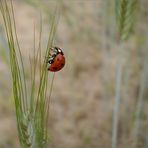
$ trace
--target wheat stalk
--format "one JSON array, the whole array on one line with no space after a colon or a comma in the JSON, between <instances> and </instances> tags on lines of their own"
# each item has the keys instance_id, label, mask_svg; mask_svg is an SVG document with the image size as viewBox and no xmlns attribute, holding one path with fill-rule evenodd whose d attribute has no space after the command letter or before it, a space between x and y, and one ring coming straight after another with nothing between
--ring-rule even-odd
<instances>
[{"instance_id":1,"label":"wheat stalk","mask_svg":"<svg viewBox=\"0 0 148 148\"><path fill-rule=\"evenodd\" d=\"M128 38L133 30L133 29L135 22L135 14L137 6L137 0L115 0L115 8L117 23L118 28L119 32L119 41L125 40L128 39ZM119 115L120 110L121 98L121 91L122 79L123 67L123 63L122 58L123 60L124 55L122 51L119 51L119 59L117 63L117 70L116 85L115 100L115 104L113 112L113 121L112 138L112 148L116 148L118 143L118 125L119 119L120 113ZM123 50L122 48L121 50Z\"/></svg>"},{"instance_id":2,"label":"wheat stalk","mask_svg":"<svg viewBox=\"0 0 148 148\"><path fill-rule=\"evenodd\" d=\"M31 93L27 88L27 86L25 74L25 70L23 62L23 58L21 52L21 50L18 39L17 34L14 15L14 10L12 0L10 2L10 6L7 0L2 0L0 3L0 10L3 17L9 50L10 56L10 62L11 70L13 85L13 90L15 105L17 121L17 127L19 136L19 140L22 148L46 148L48 144L48 129L47 129L49 109L50 99L51 98L47 97L48 77L47 65L46 58L42 65L41 61L41 48L42 20L40 23L40 34L38 48L36 55L35 52L35 26L34 29L34 59L32 64L31 62ZM56 9L55 16L53 16L50 27L51 27L48 40L45 56L44 57L48 56L49 51L51 46L52 46L55 34L58 21L58 9ZM40 77L39 84L37 92L37 96L36 98L35 91L36 88L35 77L37 66L38 62L40 66ZM52 92L52 85L51 90Z\"/></svg>"},{"instance_id":3,"label":"wheat stalk","mask_svg":"<svg viewBox=\"0 0 148 148\"><path fill-rule=\"evenodd\" d=\"M124 39L128 39L129 35L133 32L134 25L135 23L136 13L137 5L138 1L136 0L115 0L116 17L118 26L119 33L119 37L124 40Z\"/></svg>"}]
</instances>

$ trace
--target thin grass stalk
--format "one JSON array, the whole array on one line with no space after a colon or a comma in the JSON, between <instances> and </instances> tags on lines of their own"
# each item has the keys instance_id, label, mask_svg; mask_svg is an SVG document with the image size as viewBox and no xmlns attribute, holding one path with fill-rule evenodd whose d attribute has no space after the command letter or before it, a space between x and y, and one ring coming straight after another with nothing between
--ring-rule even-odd
<instances>
[{"instance_id":1,"label":"thin grass stalk","mask_svg":"<svg viewBox=\"0 0 148 148\"><path fill-rule=\"evenodd\" d=\"M14 37L17 35L13 32L15 31L11 28L14 26L14 19L12 22L11 18L9 9L7 5L8 4L4 4L6 5L6 9L8 10L5 10L9 13L7 14L8 16L8 23L10 23L9 29L10 27L10 34L11 32L10 37L11 38L10 43L11 43L13 48L12 48L14 53L13 54L15 57L17 71L15 72L18 72L18 74L16 73L18 75L19 79L19 83L18 84L20 83L20 87L17 88L20 88L20 92L22 93L23 102L21 103L24 104L24 113L26 109L25 110L25 106L27 109L27 104L25 102L25 94L23 90L23 82L22 84L23 78L22 79L21 74L19 64L18 57L15 55L17 54L15 50L15 44ZM12 8L13 10L13 6L11 4L11 9L10 10L13 11ZM13 19L14 17L12 12L12 14ZM15 67L14 70L15 71Z\"/></svg>"},{"instance_id":2,"label":"thin grass stalk","mask_svg":"<svg viewBox=\"0 0 148 148\"><path fill-rule=\"evenodd\" d=\"M39 87L36 106L35 112L35 116L37 117L39 116L42 122L40 122L40 125L35 122L35 127L38 131L37 136L37 141L40 141L41 139L40 134L38 134L38 133L43 132L44 136L45 137L42 137L44 142L47 143L46 141L48 140L47 132L44 131L47 131L47 126L48 118L47 120L48 116L46 114L46 108L45 104L47 103L48 104L51 102L46 102L46 97L45 97L47 93L47 89L48 83L47 84L48 80L47 82L48 76L48 71L46 70L47 71L43 70L48 68L47 67L46 58L45 58L42 68L40 74L41 72L41 77ZM45 55L49 56L48 55L48 54L53 43L54 37L56 30L56 28L58 20L58 14L57 14L51 19L53 20L51 25L50 32L49 36L48 41L47 47ZM51 33L52 32L54 33Z\"/></svg>"},{"instance_id":3,"label":"thin grass stalk","mask_svg":"<svg viewBox=\"0 0 148 148\"><path fill-rule=\"evenodd\" d=\"M18 58L16 54L15 44L14 37L18 38L17 37L14 27L14 20L12 21L14 18L12 1L11 4L10 11L7 4L6 1L2 1L1 4L1 12L3 16L4 23L7 37L10 54L11 69L13 81L13 89L15 102L17 121L17 125L19 134L20 142L23 148L29 145L28 134L26 130L26 123L24 123L25 117L26 119L26 114L27 104L25 99L23 83L23 78L20 71L20 66L22 64L21 62L19 66ZM12 16L9 15L11 11ZM11 18L12 17L12 20ZM26 95L27 97L27 94Z\"/></svg>"},{"instance_id":4,"label":"thin grass stalk","mask_svg":"<svg viewBox=\"0 0 148 148\"><path fill-rule=\"evenodd\" d=\"M148 146L148 133L146 133L145 141L144 148L147 148Z\"/></svg>"},{"instance_id":5,"label":"thin grass stalk","mask_svg":"<svg viewBox=\"0 0 148 148\"><path fill-rule=\"evenodd\" d=\"M14 91L17 90L17 85L20 85L21 85L19 88L18 86L18 90L22 85L23 84L19 83L21 84L18 83L22 81L20 79L20 74L18 66L18 63L15 51L14 43L14 39L12 35L14 34L12 34L12 30L11 26L12 26L10 19L10 15L8 11L9 10L5 8L8 6L2 4L2 1L1 4L1 11L2 13L5 26L7 38L8 40L8 44L9 48L13 49L11 50L10 51L10 62L14 64L11 65L12 76L14 77L14 84L17 84L13 86L16 86ZM19 82L17 83L15 80L17 76L18 78L19 76ZM14 70L17 69L17 71ZM22 93L21 90L20 92Z\"/></svg>"},{"instance_id":6,"label":"thin grass stalk","mask_svg":"<svg viewBox=\"0 0 148 148\"><path fill-rule=\"evenodd\" d=\"M122 55L123 53L124 52L120 51L124 49L120 49L119 55L118 59L119 58L117 62L118 63L117 65L116 78L116 82L115 86L116 84L115 95L115 103L113 111L113 122L112 126L113 124L112 131L112 148L117 148L118 134L118 125L120 112L121 96L121 87L122 83L123 67L123 59Z\"/></svg>"},{"instance_id":7,"label":"thin grass stalk","mask_svg":"<svg viewBox=\"0 0 148 148\"><path fill-rule=\"evenodd\" d=\"M39 52L39 56L40 70L40 79L41 77L41 73L42 66L41 62L42 64L41 59L42 55L41 50L42 47L41 46L42 32L42 16L40 11L40 27L39 38L39 42L38 47L40 54Z\"/></svg>"},{"instance_id":8,"label":"thin grass stalk","mask_svg":"<svg viewBox=\"0 0 148 148\"><path fill-rule=\"evenodd\" d=\"M140 87L138 99L136 111L136 117L133 130L133 141L132 148L138 148L138 143L139 139L138 141L140 131L141 123L141 116L144 106L144 96L147 92L147 82L146 84L147 80L148 70L148 64L147 66L148 60L148 53L146 50L145 53L146 51L145 55L144 59L145 59L143 64L143 68L140 78Z\"/></svg>"},{"instance_id":9,"label":"thin grass stalk","mask_svg":"<svg viewBox=\"0 0 148 148\"><path fill-rule=\"evenodd\" d=\"M50 89L50 93L49 96L46 101L45 105L47 106L45 106L46 110L45 112L46 116L46 119L48 119L49 110L50 104L51 100L50 102L51 96L52 92L51 94L53 88L53 84L55 76L55 72L54 71L51 83L50 87L51 85ZM47 122L48 122L48 121L47 120Z\"/></svg>"},{"instance_id":10,"label":"thin grass stalk","mask_svg":"<svg viewBox=\"0 0 148 148\"><path fill-rule=\"evenodd\" d=\"M34 25L33 29L34 33L33 31L33 41L34 39L33 44L33 52L34 50L33 55L33 62L34 63L30 62L31 68L31 89L30 104L30 108L31 110L29 111L33 113L34 111L34 107L33 106L35 102L34 97L35 99L35 93L34 95L35 91L35 77L36 71L37 61L36 63L37 57L35 57L35 47L36 49L35 44L35 39L36 41L35 35L36 37L35 32L35 22L34 24L33 27ZM35 66L32 66L33 65Z\"/></svg>"},{"instance_id":11,"label":"thin grass stalk","mask_svg":"<svg viewBox=\"0 0 148 148\"><path fill-rule=\"evenodd\" d=\"M8 20L7 20L9 24L10 22L9 30L10 28L10 34L11 32L10 36L12 39L11 43L12 42L13 43L14 51L15 53L15 49L14 36L16 38L18 50L19 48L20 49L19 46L17 37L16 32L15 25L14 27L15 24L14 16L13 9L12 0L11 3L11 9L10 10L12 14L13 19L9 18L11 17L10 14L9 9L5 1L6 11L8 12L7 17L8 15ZM20 78L21 89L23 90L23 83L25 80L24 79L24 75L22 79L20 70L19 66L19 63L17 59L18 58L17 56L16 61L18 66L18 70ZM24 102L23 103L25 104L25 98L28 96L25 96L26 92L26 89L24 94L24 91L22 91L22 94L24 99L23 100ZM21 65L23 68L22 62L22 58L21 57L23 56L20 56L21 61ZM13 26L14 28L14 30L12 30L12 28ZM27 106L27 101L26 103L26 108ZM20 50L19 49L19 52L20 54ZM13 33L14 31L14 35Z\"/></svg>"},{"instance_id":12,"label":"thin grass stalk","mask_svg":"<svg viewBox=\"0 0 148 148\"><path fill-rule=\"evenodd\" d=\"M132 148L138 148L138 142L139 132L141 124L141 115L142 109L144 104L142 103L144 103L143 100L144 91L145 85L144 86L145 81L142 81L145 79L143 78L145 75L145 71L144 73L145 69L142 73L141 82L140 86L140 90L139 94L137 107L136 112L136 119L134 127L133 140Z\"/></svg>"},{"instance_id":13,"label":"thin grass stalk","mask_svg":"<svg viewBox=\"0 0 148 148\"><path fill-rule=\"evenodd\" d=\"M121 42L126 39L128 39L129 36L133 30L134 23L135 17L135 12L137 4L137 0L129 0L131 1L125 0L115 0L115 9L117 24L119 33L118 40L120 42ZM112 148L117 148L118 139L118 128L119 116L121 100L121 90L122 80L123 66L123 62L122 60L124 57L123 51L118 51L120 52L119 56L119 60L117 66L116 86L115 99L115 104L113 112L113 121L112 138ZM119 49L122 50L124 49Z\"/></svg>"},{"instance_id":14,"label":"thin grass stalk","mask_svg":"<svg viewBox=\"0 0 148 148\"><path fill-rule=\"evenodd\" d=\"M20 59L22 70L22 74L24 86L24 94L26 95L25 98L27 98L27 90L25 78L25 73L24 66L23 62L22 55L19 43L17 34L16 25L15 19L14 16L14 10L12 0L11 1L10 0L11 4L12 9L11 7L12 12L13 20L12 18L14 28L14 32L17 45Z\"/></svg>"},{"instance_id":15,"label":"thin grass stalk","mask_svg":"<svg viewBox=\"0 0 148 148\"><path fill-rule=\"evenodd\" d=\"M56 27L58 24L59 16L59 12L56 10L59 8L56 8L55 14L56 14L52 19L53 21L51 23L51 28L50 30L49 37L48 41L45 55L49 56L50 49L52 46L54 39L54 35L56 32ZM39 82L42 82L42 83L41 83L40 84L38 92L40 92L40 91L43 92L43 91L40 90L43 90L45 91L45 87L41 86L43 85L41 84L44 83L43 84L46 83L45 78L47 78L47 70L46 72L42 70L41 69L41 77L42 77L41 81ZM36 108L38 107L38 102L39 102L42 95L43 94L40 94L38 93L37 99L37 103ZM45 57L43 67L42 69L43 69L47 68L47 64L46 59Z\"/></svg>"}]
</instances>

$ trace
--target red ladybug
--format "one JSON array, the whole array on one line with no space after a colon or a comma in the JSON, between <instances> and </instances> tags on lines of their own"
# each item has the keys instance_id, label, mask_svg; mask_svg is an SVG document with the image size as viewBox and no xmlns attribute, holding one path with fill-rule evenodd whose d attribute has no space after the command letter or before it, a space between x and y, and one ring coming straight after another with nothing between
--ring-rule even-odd
<instances>
[{"instance_id":1,"label":"red ladybug","mask_svg":"<svg viewBox=\"0 0 148 148\"><path fill-rule=\"evenodd\" d=\"M65 59L62 49L61 49L58 47L52 47L50 51L50 55L47 61L48 64L49 62L50 66L49 65L48 70L52 72L56 72L60 70L64 67L65 63Z\"/></svg>"}]
</instances>

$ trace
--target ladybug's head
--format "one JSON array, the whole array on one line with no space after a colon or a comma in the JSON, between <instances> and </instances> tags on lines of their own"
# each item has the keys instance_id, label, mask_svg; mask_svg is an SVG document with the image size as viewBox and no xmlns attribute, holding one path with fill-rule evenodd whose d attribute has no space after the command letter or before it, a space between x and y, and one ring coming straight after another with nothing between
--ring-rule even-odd
<instances>
[{"instance_id":1,"label":"ladybug's head","mask_svg":"<svg viewBox=\"0 0 148 148\"><path fill-rule=\"evenodd\" d=\"M57 54L59 54L64 55L62 49L58 47L54 46L56 47L52 47L51 50L52 50Z\"/></svg>"}]
</instances>

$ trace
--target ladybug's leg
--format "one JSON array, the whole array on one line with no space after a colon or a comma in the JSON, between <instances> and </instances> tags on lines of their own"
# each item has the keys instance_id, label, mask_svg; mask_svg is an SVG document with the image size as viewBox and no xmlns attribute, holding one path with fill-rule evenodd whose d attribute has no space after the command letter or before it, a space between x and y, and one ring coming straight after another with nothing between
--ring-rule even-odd
<instances>
[{"instance_id":1,"label":"ladybug's leg","mask_svg":"<svg viewBox=\"0 0 148 148\"><path fill-rule=\"evenodd\" d=\"M47 63L52 64L54 61L55 56L56 58L56 54L52 54L54 55L48 57L47 62Z\"/></svg>"},{"instance_id":2,"label":"ladybug's leg","mask_svg":"<svg viewBox=\"0 0 148 148\"><path fill-rule=\"evenodd\" d=\"M46 62L50 64L52 64L54 62L54 58L53 57L49 57Z\"/></svg>"},{"instance_id":3,"label":"ladybug's leg","mask_svg":"<svg viewBox=\"0 0 148 148\"><path fill-rule=\"evenodd\" d=\"M58 54L58 48L56 47L51 47L50 49L56 54Z\"/></svg>"}]
</instances>

